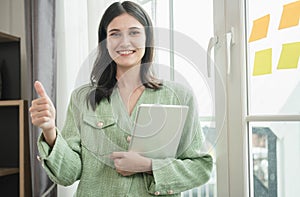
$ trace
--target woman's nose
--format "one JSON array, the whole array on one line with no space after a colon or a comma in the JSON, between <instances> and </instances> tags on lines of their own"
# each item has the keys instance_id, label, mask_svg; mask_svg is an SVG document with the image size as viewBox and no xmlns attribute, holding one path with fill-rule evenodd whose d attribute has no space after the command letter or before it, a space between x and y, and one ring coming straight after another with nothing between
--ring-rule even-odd
<instances>
[{"instance_id":1,"label":"woman's nose","mask_svg":"<svg viewBox=\"0 0 300 197\"><path fill-rule=\"evenodd\" d=\"M130 39L128 35L123 35L121 39L121 41L120 46L124 48L130 46Z\"/></svg>"}]
</instances>

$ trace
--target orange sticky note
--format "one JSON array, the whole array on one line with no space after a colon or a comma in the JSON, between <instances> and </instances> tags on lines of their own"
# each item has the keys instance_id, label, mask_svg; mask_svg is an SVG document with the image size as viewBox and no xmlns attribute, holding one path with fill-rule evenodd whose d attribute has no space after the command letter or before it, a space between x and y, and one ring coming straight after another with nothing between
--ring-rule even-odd
<instances>
[{"instance_id":1,"label":"orange sticky note","mask_svg":"<svg viewBox=\"0 0 300 197\"><path fill-rule=\"evenodd\" d=\"M265 16L257 19L253 21L253 23L252 30L250 35L249 42L255 41L266 37L268 32L269 25L270 19L270 14L269 14Z\"/></svg>"},{"instance_id":2,"label":"orange sticky note","mask_svg":"<svg viewBox=\"0 0 300 197\"><path fill-rule=\"evenodd\" d=\"M272 48L270 48L268 49L263 50L255 52L255 58L254 63L253 76L255 76L267 74L271 74L272 72Z\"/></svg>"},{"instance_id":3,"label":"orange sticky note","mask_svg":"<svg viewBox=\"0 0 300 197\"><path fill-rule=\"evenodd\" d=\"M292 43L282 44L282 49L280 57L278 64L277 69L290 69L297 68L300 55L300 42L296 42Z\"/></svg>"},{"instance_id":4,"label":"orange sticky note","mask_svg":"<svg viewBox=\"0 0 300 197\"><path fill-rule=\"evenodd\" d=\"M288 28L289 27L296 26L299 24L300 14L300 1L295 1L297 2L290 3L283 6L283 11L281 17L280 24L278 29Z\"/></svg>"}]
</instances>

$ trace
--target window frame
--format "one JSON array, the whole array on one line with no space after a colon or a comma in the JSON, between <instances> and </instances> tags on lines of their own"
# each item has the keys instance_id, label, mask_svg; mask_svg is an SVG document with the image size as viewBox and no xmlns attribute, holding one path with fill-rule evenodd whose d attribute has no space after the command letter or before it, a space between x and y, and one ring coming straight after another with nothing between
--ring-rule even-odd
<instances>
[{"instance_id":1,"label":"window frame","mask_svg":"<svg viewBox=\"0 0 300 197\"><path fill-rule=\"evenodd\" d=\"M230 31L233 26L234 30L234 38L236 42L231 46L231 70L230 74L226 76L227 100L227 113L228 119L227 123L228 145L229 192L229 196L254 196L253 179L253 169L252 162L253 160L250 146L252 142L251 137L252 132L250 127L250 123L255 122L289 122L300 121L300 115L280 115L276 114L260 115L249 115L248 102L250 102L248 98L248 72L252 72L247 70L249 62L247 58L247 20L248 18L247 13L248 1L238 0L228 0L225 4L225 24L226 33ZM242 159L237 159L235 158L244 158Z\"/></svg>"},{"instance_id":2,"label":"window frame","mask_svg":"<svg viewBox=\"0 0 300 197\"><path fill-rule=\"evenodd\" d=\"M245 1L239 0L230 0L226 1L220 0L215 0L216 5L215 14L216 19L215 24L215 35L219 37L221 47L215 49L216 57L220 56L221 58L215 60L220 67L221 72L225 82L226 102L225 129L221 130L224 137L224 143L217 146L217 152L219 152L219 159L217 159L217 165L220 164L217 170L218 184L218 196L250 196L250 189L251 183L249 179L250 172L249 169L249 164L250 158L248 157L249 153L248 146L249 141L247 129L248 125L246 121L247 111L247 87L246 52L245 9ZM227 65L226 34L230 32L234 33L232 35L233 42L230 47L230 70ZM222 176L224 172L223 168L227 169L227 176ZM220 13L224 12L224 18Z\"/></svg>"}]
</instances>

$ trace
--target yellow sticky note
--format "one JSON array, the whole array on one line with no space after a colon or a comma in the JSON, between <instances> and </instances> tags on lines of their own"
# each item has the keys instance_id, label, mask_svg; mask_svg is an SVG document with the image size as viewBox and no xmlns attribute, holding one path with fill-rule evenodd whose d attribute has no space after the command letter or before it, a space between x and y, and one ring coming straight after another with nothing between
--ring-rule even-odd
<instances>
[{"instance_id":1,"label":"yellow sticky note","mask_svg":"<svg viewBox=\"0 0 300 197\"><path fill-rule=\"evenodd\" d=\"M295 43L291 43L283 44L282 47L280 58L278 64L277 69L288 69L297 68L300 55L300 42L293 42Z\"/></svg>"},{"instance_id":2,"label":"yellow sticky note","mask_svg":"<svg viewBox=\"0 0 300 197\"><path fill-rule=\"evenodd\" d=\"M300 1L295 1L297 2L290 3L283 6L283 11L281 17L280 24L278 29L288 28L289 27L296 26L299 24L300 14Z\"/></svg>"},{"instance_id":3,"label":"yellow sticky note","mask_svg":"<svg viewBox=\"0 0 300 197\"><path fill-rule=\"evenodd\" d=\"M272 48L270 48L268 49L263 50L255 52L255 58L254 63L253 76L255 76L267 74L271 74L272 72Z\"/></svg>"},{"instance_id":4,"label":"yellow sticky note","mask_svg":"<svg viewBox=\"0 0 300 197\"><path fill-rule=\"evenodd\" d=\"M265 16L257 19L253 21L253 25L249 40L249 42L255 41L266 37L268 32L269 25L270 19L270 14L269 14Z\"/></svg>"}]
</instances>

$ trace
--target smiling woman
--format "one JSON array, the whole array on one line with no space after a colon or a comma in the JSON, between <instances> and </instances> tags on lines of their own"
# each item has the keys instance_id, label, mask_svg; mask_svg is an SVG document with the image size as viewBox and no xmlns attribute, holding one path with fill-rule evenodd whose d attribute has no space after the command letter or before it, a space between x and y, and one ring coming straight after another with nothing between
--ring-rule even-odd
<instances>
[{"instance_id":1,"label":"smiling woman","mask_svg":"<svg viewBox=\"0 0 300 197\"><path fill-rule=\"evenodd\" d=\"M139 66L139 69L133 69L131 71L139 72L139 78L131 88L131 92L141 85L155 90L160 88L160 81L155 78L149 70L150 66L153 61L154 52L153 27L151 19L145 11L138 5L132 2L123 2L122 4L118 3L112 4L105 12L100 23L98 31L98 56L95 62L95 65L91 74L91 83L95 85L95 82L98 82L98 88L90 94L90 101L93 108L103 98L108 98L112 91L117 81L116 77L120 78L121 75L134 66Z\"/></svg>"},{"instance_id":2,"label":"smiling woman","mask_svg":"<svg viewBox=\"0 0 300 197\"><path fill-rule=\"evenodd\" d=\"M41 128L43 132L38 142L38 146L43 166L50 178L55 182L61 185L69 185L79 180L79 185L76 192L76 196L144 196L161 195L180 196L181 192L201 185L208 181L212 168L212 159L210 155L201 152L201 147L204 141L194 97L191 90L177 83L158 80L150 70L153 58L153 35L152 24L146 12L138 5L129 1L117 2L108 7L101 20L98 32L99 39L98 54L91 75L90 83L73 90L69 105L65 124L61 132L55 127L55 109L41 83L35 82L35 88L40 97L32 102L30 110L33 124ZM187 118L176 154L175 158L164 158L160 159L147 157L137 152L128 151L129 144L137 115L137 107L142 104L181 105L189 106ZM156 147L158 151L163 147ZM172 145L172 139L169 140Z\"/></svg>"}]
</instances>

